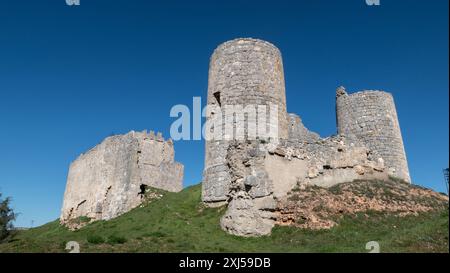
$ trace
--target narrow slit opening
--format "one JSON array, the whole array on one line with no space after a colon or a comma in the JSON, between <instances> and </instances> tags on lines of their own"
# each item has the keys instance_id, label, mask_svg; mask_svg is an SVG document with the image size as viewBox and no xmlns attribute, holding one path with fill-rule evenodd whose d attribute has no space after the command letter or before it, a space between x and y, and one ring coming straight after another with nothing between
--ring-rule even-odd
<instances>
[{"instance_id":1,"label":"narrow slit opening","mask_svg":"<svg viewBox=\"0 0 450 273\"><path fill-rule=\"evenodd\" d=\"M221 102L220 93L219 91L217 92L216 92L213 94L219 106L221 106Z\"/></svg>"}]
</instances>

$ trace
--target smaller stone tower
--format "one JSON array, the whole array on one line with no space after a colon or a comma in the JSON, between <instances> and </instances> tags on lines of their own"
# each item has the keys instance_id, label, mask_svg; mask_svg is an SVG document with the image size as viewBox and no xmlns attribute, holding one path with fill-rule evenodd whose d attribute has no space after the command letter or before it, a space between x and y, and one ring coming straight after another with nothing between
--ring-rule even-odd
<instances>
[{"instance_id":1,"label":"smaller stone tower","mask_svg":"<svg viewBox=\"0 0 450 273\"><path fill-rule=\"evenodd\" d=\"M355 138L370 149L384 160L384 164L388 168L390 175L404 180L410 182L410 178L406 156L395 105L392 95L386 92L370 90L358 92L353 94L348 95L343 87L338 87L336 94L336 105L338 133Z\"/></svg>"}]
</instances>

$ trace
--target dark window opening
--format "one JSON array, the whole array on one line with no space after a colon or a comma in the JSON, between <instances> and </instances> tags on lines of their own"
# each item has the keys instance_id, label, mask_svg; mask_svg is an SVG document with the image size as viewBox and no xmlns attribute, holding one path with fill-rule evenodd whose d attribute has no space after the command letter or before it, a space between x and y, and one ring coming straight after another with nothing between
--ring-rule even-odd
<instances>
[{"instance_id":1,"label":"dark window opening","mask_svg":"<svg viewBox=\"0 0 450 273\"><path fill-rule=\"evenodd\" d=\"M140 192L137 194L142 196L140 197L143 197L145 193L147 188L148 188L148 186L144 184L141 184L140 187Z\"/></svg>"},{"instance_id":2,"label":"dark window opening","mask_svg":"<svg viewBox=\"0 0 450 273\"><path fill-rule=\"evenodd\" d=\"M213 94L219 106L221 106L220 93L221 92L216 92Z\"/></svg>"}]
</instances>

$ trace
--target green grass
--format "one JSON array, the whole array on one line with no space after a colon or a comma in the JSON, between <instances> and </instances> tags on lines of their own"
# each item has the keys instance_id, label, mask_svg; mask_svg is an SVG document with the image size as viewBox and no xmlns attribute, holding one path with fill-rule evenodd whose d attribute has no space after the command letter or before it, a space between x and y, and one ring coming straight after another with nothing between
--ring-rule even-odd
<instances>
[{"instance_id":1,"label":"green grass","mask_svg":"<svg viewBox=\"0 0 450 273\"><path fill-rule=\"evenodd\" d=\"M65 247L68 241L78 241L81 252L367 252L364 245L371 240L379 242L381 252L449 252L448 243L449 219L448 210L415 216L399 217L374 213L343 218L336 227L329 230L316 231L299 229L292 227L275 227L271 236L256 238L243 238L229 235L222 231L219 225L219 219L226 209L222 208L204 208L200 202L201 186L197 185L188 188L179 193L165 193L163 198L156 200L141 208L137 208L113 220L93 222L78 231L70 231L55 221L37 228L19 232L7 242L0 245L0 252L66 252Z\"/></svg>"}]
</instances>

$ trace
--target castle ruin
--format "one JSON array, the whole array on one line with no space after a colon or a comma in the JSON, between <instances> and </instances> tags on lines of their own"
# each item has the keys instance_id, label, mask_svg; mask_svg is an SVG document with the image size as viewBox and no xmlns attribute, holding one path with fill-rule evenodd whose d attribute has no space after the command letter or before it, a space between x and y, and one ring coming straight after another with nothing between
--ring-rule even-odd
<instances>
[{"instance_id":1,"label":"castle ruin","mask_svg":"<svg viewBox=\"0 0 450 273\"><path fill-rule=\"evenodd\" d=\"M101 143L84 154L80 155L70 166L60 220L62 224L73 227L79 217L87 217L91 220L109 220L122 214L141 204L144 192L148 186L173 192L182 191L183 175L183 165L174 161L174 149L172 139L164 140L161 133L147 132L136 132L132 131L124 135L116 135L107 138Z\"/></svg>"},{"instance_id":2,"label":"castle ruin","mask_svg":"<svg viewBox=\"0 0 450 273\"><path fill-rule=\"evenodd\" d=\"M210 207L227 206L227 211L221 219L221 228L232 234L242 236L254 236L267 235L280 218L281 201L294 190L300 190L310 185L326 188L341 183L364 179L387 181L391 176L410 183L409 171L393 96L386 92L369 90L348 94L342 86L336 89L336 106L337 134L324 138L306 128L298 115L287 112L283 64L280 51L272 44L261 40L245 38L225 42L214 51L210 63L207 101L208 105L206 131L216 137L205 139L205 162L202 185L202 202ZM133 131L127 134L109 137L73 162L70 167L60 221L69 227L72 221L84 216L94 220L107 220L119 216L142 203L142 194L147 186L174 192L182 190L183 165L174 161L174 151L172 139L164 140L161 134ZM244 112L227 111L230 106ZM244 138L235 137L242 133ZM252 132L259 132L255 137Z\"/></svg>"},{"instance_id":3,"label":"castle ruin","mask_svg":"<svg viewBox=\"0 0 450 273\"><path fill-rule=\"evenodd\" d=\"M257 114L266 116L266 122L260 124L248 115L245 119L245 132L254 127L278 127L278 135L274 138L243 139L239 140L231 138L206 140L205 165L202 184L202 201L209 206L228 205L227 211L221 220L222 228L232 234L243 236L256 236L269 234L277 219L276 207L278 201L292 190L303 185L315 185L327 188L338 183L353 181L359 179L387 179L391 176L410 182L410 178L397 115L393 99L390 94L380 91L363 91L348 95L343 86L336 90L336 106L338 135L323 138L308 130L296 114L287 114L284 75L281 53L275 46L265 41L254 39L236 39L220 45L213 53L210 63L208 91L208 105L215 105L223 120L224 128L230 121L234 128L239 120L227 119L226 105L276 105L278 110L276 118L265 112ZM206 118L213 120L218 113L213 113Z\"/></svg>"}]
</instances>

